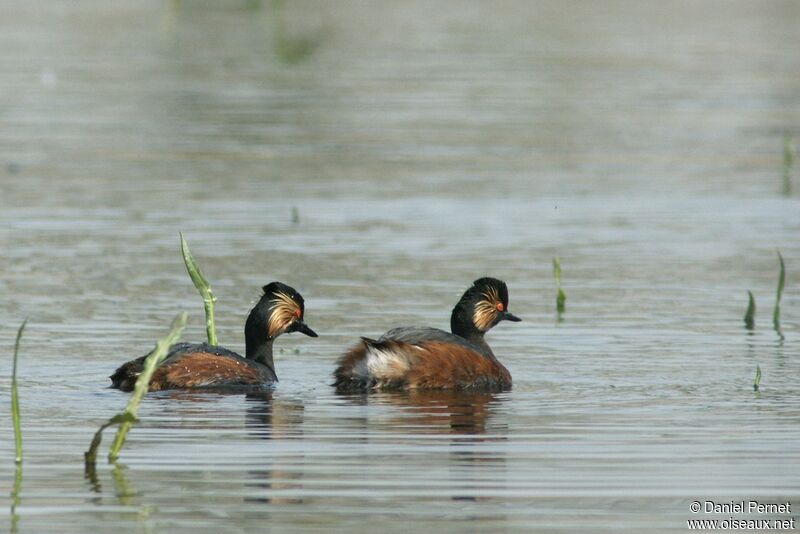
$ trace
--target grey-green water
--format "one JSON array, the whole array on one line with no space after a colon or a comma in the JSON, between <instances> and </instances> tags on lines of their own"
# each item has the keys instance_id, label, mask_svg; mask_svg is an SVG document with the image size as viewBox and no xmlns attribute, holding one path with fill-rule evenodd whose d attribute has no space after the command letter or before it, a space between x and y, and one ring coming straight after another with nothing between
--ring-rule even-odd
<instances>
[{"instance_id":1,"label":"grey-green water","mask_svg":"<svg viewBox=\"0 0 800 534\"><path fill-rule=\"evenodd\" d=\"M22 533L60 532L448 531L602 532L685 531L691 500L755 499L800 504L800 277L800 196L782 194L783 135L800 136L800 5L795 2L327 2L5 2L0 9L0 349L0 404L7 405L15 328L30 315L19 366L26 464L18 520L12 524L9 494L14 474L10 413L0 409L0 521ZM305 295L307 321L321 337L284 336L277 342L280 385L270 398L164 393L147 396L116 471L101 462L96 482L83 478L82 454L98 425L124 406L128 396L108 389L107 375L120 363L149 349L181 308L193 313L185 338L204 339L202 304L183 267L177 231L183 231L216 292L220 343L242 351L244 317L266 282L278 278ZM468 283L482 274L503 278L511 289L510 309L525 322L497 326L488 340L516 379L513 392L494 395L373 395L368 398L336 396L328 384L336 357L356 339L407 323L447 327L451 307ZM787 260L787 285L782 304L783 342L771 328L778 246ZM556 318L552 258L560 256L568 307L561 323ZM749 288L757 299L756 329L750 334L742 323ZM763 371L760 393L751 388L757 363Z\"/></svg>"}]
</instances>

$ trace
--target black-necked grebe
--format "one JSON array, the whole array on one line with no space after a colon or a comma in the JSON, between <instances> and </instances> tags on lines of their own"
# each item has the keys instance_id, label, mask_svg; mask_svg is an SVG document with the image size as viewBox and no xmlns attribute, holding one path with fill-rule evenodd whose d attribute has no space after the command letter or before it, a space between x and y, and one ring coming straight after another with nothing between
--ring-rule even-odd
<instances>
[{"instance_id":1,"label":"black-necked grebe","mask_svg":"<svg viewBox=\"0 0 800 534\"><path fill-rule=\"evenodd\" d=\"M518 317L508 312L508 291L505 282L487 277L476 280L464 294L454 308L451 317L451 333L432 328L403 327L390 330L377 340L365 338L341 358L334 373L336 389L341 392L377 389L446 389L500 391L510 389L512 381L510 373L496 358L484 338L484 334L502 320L521 321Z\"/></svg>"},{"instance_id":2,"label":"black-necked grebe","mask_svg":"<svg viewBox=\"0 0 800 534\"><path fill-rule=\"evenodd\" d=\"M224 348L203 343L199 344L180 343L172 346L168 356L155 372L150 383L149 390L154 391L170 389L262 387L278 381L273 360L273 342L279 335L289 332L300 332L312 337L317 337L316 333L304 323L304 299L294 288L279 282L273 282L263 287L264 294L249 314L245 327L246 357ZM112 387L131 392L143 367L145 355L120 366L111 377Z\"/></svg>"}]
</instances>

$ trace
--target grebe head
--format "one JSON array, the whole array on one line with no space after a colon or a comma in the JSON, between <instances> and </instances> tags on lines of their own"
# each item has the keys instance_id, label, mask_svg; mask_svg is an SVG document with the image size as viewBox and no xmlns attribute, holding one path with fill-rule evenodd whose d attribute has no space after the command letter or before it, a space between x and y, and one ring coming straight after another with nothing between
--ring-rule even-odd
<instances>
[{"instance_id":1,"label":"grebe head","mask_svg":"<svg viewBox=\"0 0 800 534\"><path fill-rule=\"evenodd\" d=\"M251 312L246 325L246 332L252 328L266 334L267 339L274 339L283 333L300 332L311 337L317 337L316 333L304 323L304 298L293 288L280 282L273 282L263 287L264 294Z\"/></svg>"},{"instance_id":2,"label":"grebe head","mask_svg":"<svg viewBox=\"0 0 800 534\"><path fill-rule=\"evenodd\" d=\"M493 278L485 277L474 281L472 286L468 288L454 309L451 319L451 328L453 332L463 336L462 332L471 328L483 334L503 320L516 321L522 320L508 311L508 290L506 285L503 281Z\"/></svg>"}]
</instances>

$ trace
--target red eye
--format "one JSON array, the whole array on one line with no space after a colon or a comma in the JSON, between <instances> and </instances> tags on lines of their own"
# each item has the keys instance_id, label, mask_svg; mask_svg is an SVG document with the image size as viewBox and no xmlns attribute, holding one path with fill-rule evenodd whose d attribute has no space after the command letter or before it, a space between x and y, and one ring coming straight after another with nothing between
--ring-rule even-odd
<instances>
[{"instance_id":1,"label":"red eye","mask_svg":"<svg viewBox=\"0 0 800 534\"><path fill-rule=\"evenodd\" d=\"M503 303L497 303L496 307L498 311L502 312L504 311L504 307Z\"/></svg>"}]
</instances>

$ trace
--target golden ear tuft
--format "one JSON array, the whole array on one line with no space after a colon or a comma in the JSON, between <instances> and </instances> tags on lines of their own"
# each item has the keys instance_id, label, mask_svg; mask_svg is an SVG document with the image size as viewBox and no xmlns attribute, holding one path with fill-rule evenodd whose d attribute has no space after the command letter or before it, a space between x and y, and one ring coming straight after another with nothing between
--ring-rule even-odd
<instances>
[{"instance_id":1,"label":"golden ear tuft","mask_svg":"<svg viewBox=\"0 0 800 534\"><path fill-rule=\"evenodd\" d=\"M275 292L270 307L270 313L267 328L269 337L274 338L287 330L294 320L302 316L302 311L296 301L290 296L282 292Z\"/></svg>"},{"instance_id":2,"label":"golden ear tuft","mask_svg":"<svg viewBox=\"0 0 800 534\"><path fill-rule=\"evenodd\" d=\"M486 331L496 324L498 313L503 311L505 307L496 288L490 287L482 295L484 298L478 301L475 305L473 317L473 321L476 327L482 331Z\"/></svg>"}]
</instances>

